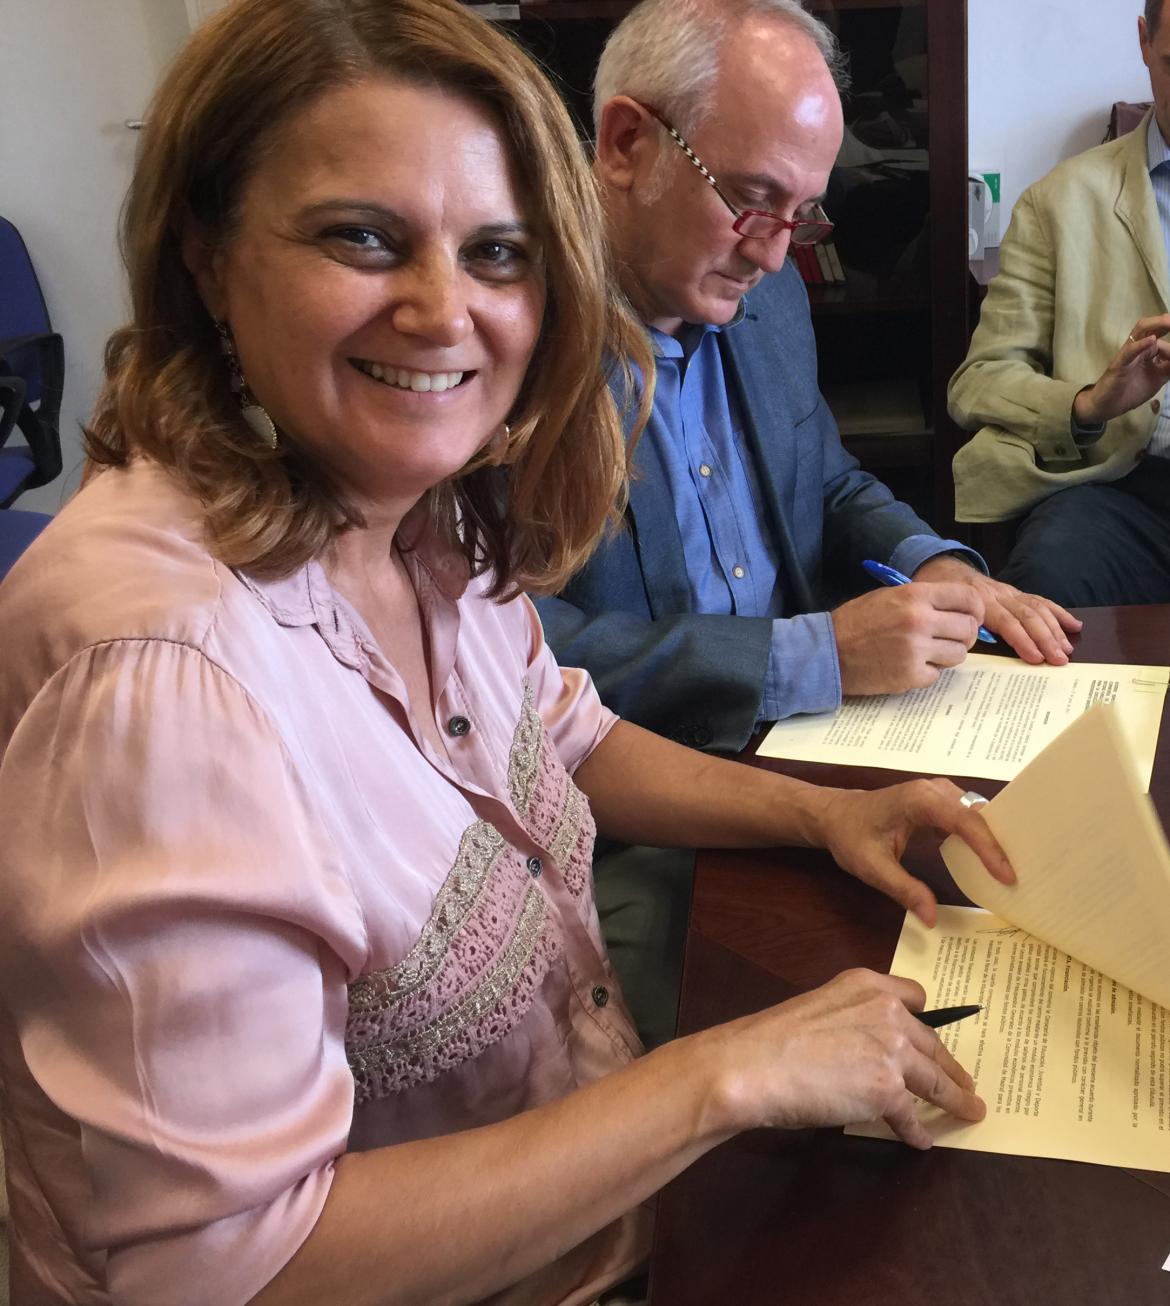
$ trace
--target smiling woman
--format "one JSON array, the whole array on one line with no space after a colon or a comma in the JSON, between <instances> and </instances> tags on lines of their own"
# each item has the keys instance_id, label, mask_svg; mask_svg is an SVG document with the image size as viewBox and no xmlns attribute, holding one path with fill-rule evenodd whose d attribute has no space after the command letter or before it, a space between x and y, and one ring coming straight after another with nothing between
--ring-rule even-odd
<instances>
[{"instance_id":1,"label":"smiling woman","mask_svg":"<svg viewBox=\"0 0 1170 1306\"><path fill-rule=\"evenodd\" d=\"M961 830L1003 878L1011 874L981 821L943 781L862 794L820 789L695 753L615 720L583 672L556 666L525 588L556 588L622 507L627 471L615 399L653 368L646 342L608 282L598 201L565 112L541 74L507 39L453 0L232 0L184 50L152 107L124 224L134 317L109 345L107 384L89 436L100 470L16 564L0 591L5 673L0 682L0 1098L12 1210L14 1302L98 1306L429 1306L490 1300L498 1306L584 1306L637 1268L648 1250L651 1195L696 1156L741 1129L887 1118L911 1144L927 1146L911 1093L973 1118L982 1108L935 1034L906 1013L922 990L889 977L854 973L782 1007L644 1055L601 940L590 872L595 829L642 844L824 843L844 867L929 917L934 899L896 860L915 825Z\"/></svg>"},{"instance_id":2,"label":"smiling woman","mask_svg":"<svg viewBox=\"0 0 1170 1306\"><path fill-rule=\"evenodd\" d=\"M345 370L408 372L412 391L435 393L432 377L464 371L457 391L465 457L459 478L431 491L428 502L476 570L496 568L495 585L550 590L578 564L606 518L621 509L624 444L601 366L581 367L584 359L649 357L611 287L601 244L598 201L557 96L518 49L482 22L457 33L447 4L394 5L300 0L294 5L232 4L195 35L153 104L125 214L124 246L135 320L109 343L109 380L87 433L91 457L122 466L136 451L173 470L205 506L207 528L222 560L273 574L304 562L332 541L339 524L361 524L370 470L394 435L371 408L346 411ZM280 442L274 454L242 424L215 327L216 316L232 331L249 390L275 418ZM422 285L444 297L438 312L455 315L437 340L384 352L394 321L409 321ZM370 430L350 425L363 410L381 431L359 457ZM508 512L502 514L497 467L510 468ZM390 427L429 419L402 409ZM463 342L447 342L466 320L470 332ZM510 360L488 358L498 341Z\"/></svg>"},{"instance_id":3,"label":"smiling woman","mask_svg":"<svg viewBox=\"0 0 1170 1306\"><path fill-rule=\"evenodd\" d=\"M546 297L545 242L529 222L506 144L490 111L461 93L379 76L326 92L279 133L241 191L238 215L225 242L189 230L185 248L204 302L214 317L229 324L250 392L269 413L290 449L331 476L352 511L395 532L398 519L436 486L451 482L511 418L517 431L487 455L488 462L515 462L521 451L522 407L517 402L540 332ZM594 510L605 510L617 489L611 480Z\"/></svg>"}]
</instances>

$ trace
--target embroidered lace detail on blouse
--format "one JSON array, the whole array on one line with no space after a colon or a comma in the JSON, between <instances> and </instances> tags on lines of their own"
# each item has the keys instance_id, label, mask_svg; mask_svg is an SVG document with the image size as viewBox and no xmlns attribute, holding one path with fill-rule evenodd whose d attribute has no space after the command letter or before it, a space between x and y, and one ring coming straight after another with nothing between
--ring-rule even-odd
<instances>
[{"instance_id":1,"label":"embroidered lace detail on blouse","mask_svg":"<svg viewBox=\"0 0 1170 1306\"><path fill-rule=\"evenodd\" d=\"M581 897L588 883L592 865L592 853L595 837L595 826L587 798L566 775L567 790L561 816L550 842L550 854L561 868L567 888L576 897Z\"/></svg>"},{"instance_id":2,"label":"embroidered lace detail on blouse","mask_svg":"<svg viewBox=\"0 0 1170 1306\"><path fill-rule=\"evenodd\" d=\"M507 1035L527 1013L550 965L563 949L563 937L538 884L531 879L525 856L486 821L476 821L465 831L455 860L416 943L396 966L364 977L350 985L346 1045L357 1105L432 1080L474 1058ZM548 737L534 703L531 685L525 681L522 707L511 744L508 769L509 795L535 843L547 850L571 894L581 898L589 881L595 827L586 798L571 780Z\"/></svg>"},{"instance_id":3,"label":"embroidered lace detail on blouse","mask_svg":"<svg viewBox=\"0 0 1170 1306\"><path fill-rule=\"evenodd\" d=\"M417 942L397 966L364 977L350 985L346 1045L358 1104L429 1081L469 1060L504 1037L525 1016L550 965L563 949L563 938L538 887L532 881L521 856L487 822L477 821L464 833L456 860Z\"/></svg>"},{"instance_id":4,"label":"embroidered lace detail on blouse","mask_svg":"<svg viewBox=\"0 0 1170 1306\"><path fill-rule=\"evenodd\" d=\"M535 707L531 682L525 677L523 684L523 700L519 719L514 733L509 760L508 783L513 803L522 818L526 816L532 799L534 786L540 771L540 757L544 740L544 725Z\"/></svg>"},{"instance_id":5,"label":"embroidered lace detail on blouse","mask_svg":"<svg viewBox=\"0 0 1170 1306\"><path fill-rule=\"evenodd\" d=\"M568 775L546 733L541 719L534 707L532 689L526 679L522 709L513 740L509 769L509 788L516 808L535 842L545 847L561 872L566 886L575 897L581 897L589 881L596 829L587 800Z\"/></svg>"},{"instance_id":6,"label":"embroidered lace detail on blouse","mask_svg":"<svg viewBox=\"0 0 1170 1306\"><path fill-rule=\"evenodd\" d=\"M377 976L357 981L350 989L351 1014L367 1005L374 1007L380 1004L379 991L392 994L396 1004L431 980L439 969L457 932L466 922L480 897L493 867L507 846L499 832L487 822L477 821L466 830L461 841L454 866L437 895L434 906L418 940L401 962Z\"/></svg>"}]
</instances>

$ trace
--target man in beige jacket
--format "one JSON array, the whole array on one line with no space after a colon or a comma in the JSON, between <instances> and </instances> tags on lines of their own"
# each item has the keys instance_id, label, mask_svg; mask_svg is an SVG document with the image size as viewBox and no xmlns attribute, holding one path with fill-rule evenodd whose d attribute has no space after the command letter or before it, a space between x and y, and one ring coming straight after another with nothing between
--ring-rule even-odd
<instances>
[{"instance_id":1,"label":"man in beige jacket","mask_svg":"<svg viewBox=\"0 0 1170 1306\"><path fill-rule=\"evenodd\" d=\"M1001 271L992 282L967 358L950 383L949 408L956 422L978 433L955 457L957 517L974 522L1004 521L1026 514L1001 580L1068 606L1170 601L1170 395L1162 394L1170 380L1170 278L1170 11L1163 22L1163 0L1147 0L1138 28L1143 59L1150 73L1155 108L1135 132L1064 162L1020 197L1001 250Z\"/></svg>"}]
</instances>

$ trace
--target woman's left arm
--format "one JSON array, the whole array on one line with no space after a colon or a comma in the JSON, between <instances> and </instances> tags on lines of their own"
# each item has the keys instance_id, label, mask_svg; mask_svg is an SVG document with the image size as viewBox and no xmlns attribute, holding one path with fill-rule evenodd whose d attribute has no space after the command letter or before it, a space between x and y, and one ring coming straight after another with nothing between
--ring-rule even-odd
<instances>
[{"instance_id":1,"label":"woman's left arm","mask_svg":"<svg viewBox=\"0 0 1170 1306\"><path fill-rule=\"evenodd\" d=\"M699 753L623 721L612 729L577 769L574 780L588 796L600 833L626 842L675 847L765 847L777 845L825 847L843 869L883 892L930 924L935 920L936 899L928 886L905 871L899 860L912 832L922 826L960 835L982 859L994 879L1014 883L1013 869L979 813L960 804L961 791L947 779L918 780L872 791L838 789L811 785L767 770Z\"/></svg>"}]
</instances>

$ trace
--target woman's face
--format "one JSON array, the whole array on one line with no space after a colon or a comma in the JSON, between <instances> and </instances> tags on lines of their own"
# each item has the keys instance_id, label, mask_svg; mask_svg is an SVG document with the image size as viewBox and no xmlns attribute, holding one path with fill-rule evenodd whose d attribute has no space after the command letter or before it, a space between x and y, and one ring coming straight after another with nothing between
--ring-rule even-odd
<instances>
[{"instance_id":1,"label":"woman's face","mask_svg":"<svg viewBox=\"0 0 1170 1306\"><path fill-rule=\"evenodd\" d=\"M249 388L282 430L324 462L365 509L404 511L427 490L459 470L502 427L516 398L539 334L545 295L541 243L528 222L504 139L485 109L450 92L383 78L329 92L285 128L274 148L263 155L243 191L239 227L198 278L208 306L231 326Z\"/></svg>"}]
</instances>

